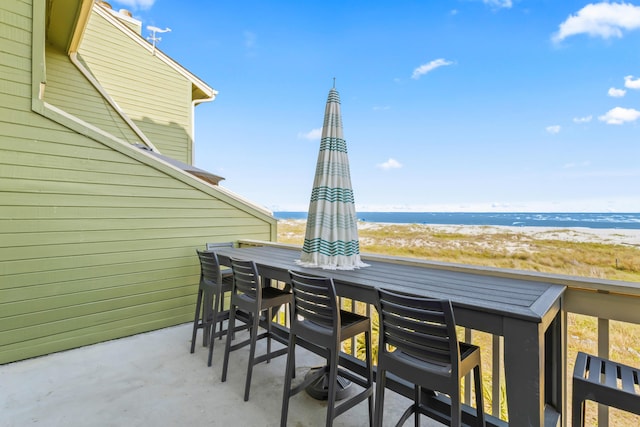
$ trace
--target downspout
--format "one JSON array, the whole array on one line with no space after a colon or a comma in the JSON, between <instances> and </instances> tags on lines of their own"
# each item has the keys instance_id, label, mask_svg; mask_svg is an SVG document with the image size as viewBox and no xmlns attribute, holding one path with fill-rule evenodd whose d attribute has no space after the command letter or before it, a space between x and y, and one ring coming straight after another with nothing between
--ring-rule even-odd
<instances>
[{"instance_id":1,"label":"downspout","mask_svg":"<svg viewBox=\"0 0 640 427\"><path fill-rule=\"evenodd\" d=\"M133 131L142 141L146 145L155 152L160 153L158 149L153 144L137 126L120 108L99 83L77 58L77 51L73 51L69 53L70 60L95 88L101 95L129 126Z\"/></svg>"},{"instance_id":2,"label":"downspout","mask_svg":"<svg viewBox=\"0 0 640 427\"><path fill-rule=\"evenodd\" d=\"M190 164L193 165L195 160L195 142L196 138L195 137L195 108L197 104L214 101L218 92L213 90L209 98L203 99L198 99L192 100L192 109L191 114L192 112L191 118L192 146Z\"/></svg>"}]
</instances>

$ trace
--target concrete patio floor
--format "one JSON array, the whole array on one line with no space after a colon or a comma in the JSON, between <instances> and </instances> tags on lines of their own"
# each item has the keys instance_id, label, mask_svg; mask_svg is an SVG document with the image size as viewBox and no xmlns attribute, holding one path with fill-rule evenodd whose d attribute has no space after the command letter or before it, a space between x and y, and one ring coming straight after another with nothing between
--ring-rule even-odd
<instances>
[{"instance_id":1,"label":"concrete patio floor","mask_svg":"<svg viewBox=\"0 0 640 427\"><path fill-rule=\"evenodd\" d=\"M250 399L247 403L243 401L248 347L231 353L227 382L220 382L224 341L216 341L213 366L206 367L207 349L201 346L201 332L195 354L189 354L191 323L0 366L0 426L15 427L37 425L57 427L92 426L174 426L196 425L233 426L279 426L286 355L254 367ZM289 426L320 426L325 424L326 402L313 399L304 392L291 399L288 422ZM393 425L411 401L388 390L385 395L385 425ZM334 426L367 426L367 403L363 402L340 416L334 422ZM301 348L297 353L297 378L302 378L310 367L321 365L323 360ZM442 425L422 416L424 426ZM262 342L257 351L265 351ZM236 336L240 340L245 331Z\"/></svg>"}]
</instances>

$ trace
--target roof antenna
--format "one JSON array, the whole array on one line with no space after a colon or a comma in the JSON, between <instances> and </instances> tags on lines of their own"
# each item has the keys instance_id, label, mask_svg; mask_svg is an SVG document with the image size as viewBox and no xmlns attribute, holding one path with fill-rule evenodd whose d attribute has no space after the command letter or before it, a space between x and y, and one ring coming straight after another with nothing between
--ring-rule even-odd
<instances>
[{"instance_id":1,"label":"roof antenna","mask_svg":"<svg viewBox=\"0 0 640 427\"><path fill-rule=\"evenodd\" d=\"M333 87L335 90L335 85L336 79L334 76L333 81Z\"/></svg>"},{"instance_id":2,"label":"roof antenna","mask_svg":"<svg viewBox=\"0 0 640 427\"><path fill-rule=\"evenodd\" d=\"M169 28L161 29L157 27L148 25L147 29L152 32L151 36L147 37L147 39L151 41L153 46L152 55L155 54L156 44L157 42L161 41L162 38L155 35L158 33L162 33L169 32L172 30Z\"/></svg>"}]
</instances>

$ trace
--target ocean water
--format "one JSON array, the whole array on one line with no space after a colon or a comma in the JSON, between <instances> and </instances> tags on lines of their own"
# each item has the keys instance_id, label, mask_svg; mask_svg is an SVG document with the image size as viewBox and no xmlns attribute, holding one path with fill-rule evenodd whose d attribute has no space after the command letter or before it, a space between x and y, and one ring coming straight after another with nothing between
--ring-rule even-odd
<instances>
[{"instance_id":1,"label":"ocean water","mask_svg":"<svg viewBox=\"0 0 640 427\"><path fill-rule=\"evenodd\" d=\"M535 226L561 228L570 227L627 229L640 229L640 213L490 213L446 212L357 212L358 220L371 222L396 223L436 224L453 225L492 225L515 226ZM274 212L275 219L306 219L307 212L282 212Z\"/></svg>"}]
</instances>

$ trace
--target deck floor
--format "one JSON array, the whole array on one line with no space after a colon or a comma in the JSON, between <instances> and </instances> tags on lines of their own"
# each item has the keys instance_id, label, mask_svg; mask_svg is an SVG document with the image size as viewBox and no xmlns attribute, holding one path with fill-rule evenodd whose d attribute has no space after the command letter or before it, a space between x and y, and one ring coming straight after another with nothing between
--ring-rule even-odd
<instances>
[{"instance_id":1,"label":"deck floor","mask_svg":"<svg viewBox=\"0 0 640 427\"><path fill-rule=\"evenodd\" d=\"M248 347L231 353L227 383L220 382L224 340L216 342L213 367L206 367L207 349L198 344L194 354L189 353L191 324L178 326L10 364L0 366L0 425L7 426L41 425L50 427L99 426L174 426L197 425L232 426L279 426L284 371L286 356L258 365L254 369L250 400L244 403L243 396ZM293 398L290 405L288 426L319 426L325 424L326 402L313 399L304 392ZM385 409L385 425L393 425L410 401L387 390ZM335 426L368 426L366 401L340 416L334 422ZM297 354L297 377L302 378L309 367L321 365L323 360L301 348ZM423 417L422 426L437 426L442 425ZM259 344L258 351L264 351L264 344Z\"/></svg>"}]
</instances>

